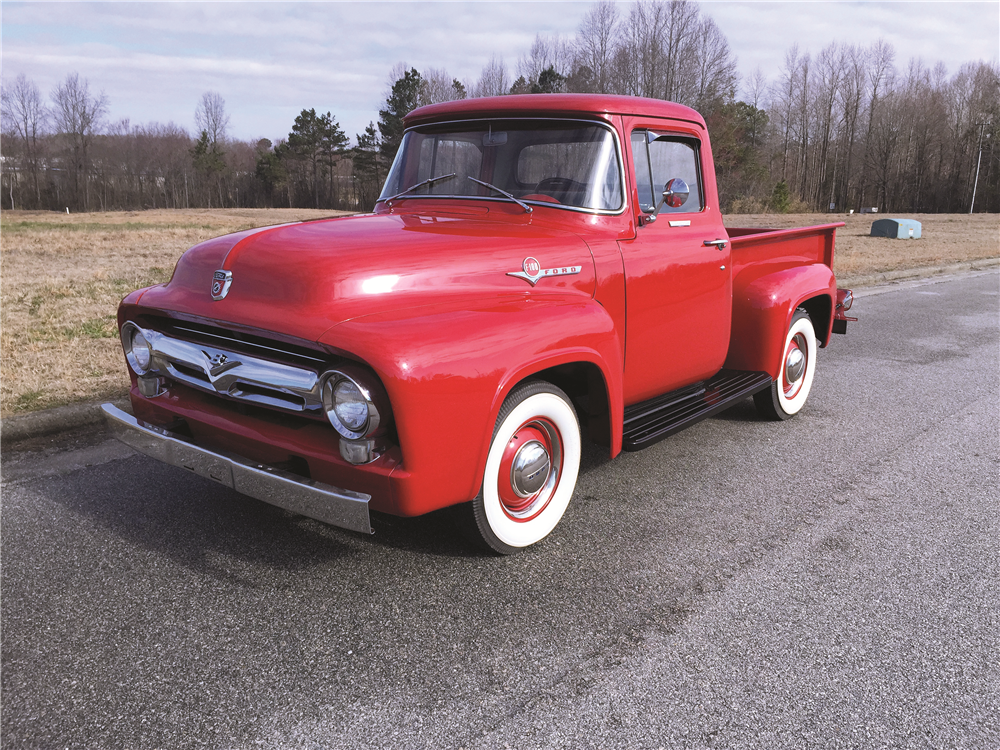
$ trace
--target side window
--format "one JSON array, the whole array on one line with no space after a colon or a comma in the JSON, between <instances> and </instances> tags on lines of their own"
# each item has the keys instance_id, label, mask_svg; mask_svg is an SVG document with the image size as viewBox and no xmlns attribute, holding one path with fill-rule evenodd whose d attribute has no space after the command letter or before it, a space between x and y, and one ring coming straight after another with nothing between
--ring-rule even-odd
<instances>
[{"instance_id":1,"label":"side window","mask_svg":"<svg viewBox=\"0 0 1000 750\"><path fill-rule=\"evenodd\" d=\"M660 213L683 213L700 211L704 207L701 193L698 140L670 135L659 135L650 131L635 131L632 135L633 157L636 164L636 177L640 195L640 205L643 211L650 212L660 201L664 187L671 179L680 178L688 185L690 193L686 202L677 208L664 204L660 209ZM647 163L643 169L642 156L646 157Z\"/></svg>"}]
</instances>

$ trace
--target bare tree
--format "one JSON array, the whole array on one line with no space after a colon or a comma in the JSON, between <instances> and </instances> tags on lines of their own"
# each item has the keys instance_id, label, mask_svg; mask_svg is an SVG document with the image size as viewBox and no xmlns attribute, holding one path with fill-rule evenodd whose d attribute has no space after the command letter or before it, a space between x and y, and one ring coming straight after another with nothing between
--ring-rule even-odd
<instances>
[{"instance_id":1,"label":"bare tree","mask_svg":"<svg viewBox=\"0 0 1000 750\"><path fill-rule=\"evenodd\" d=\"M56 130L68 144L67 152L70 170L73 179L72 190L76 203L89 211L89 161L91 145L108 108L108 99L102 91L99 95L90 95L88 81L74 73L68 75L64 82L56 87L51 96L54 104L52 112Z\"/></svg>"},{"instance_id":2,"label":"bare tree","mask_svg":"<svg viewBox=\"0 0 1000 750\"><path fill-rule=\"evenodd\" d=\"M788 181L788 157L789 149L793 139L795 108L799 84L799 50L797 45L793 45L786 53L783 64L780 70L779 79L772 88L769 110L773 113L772 120L781 131L782 152L781 157L781 180Z\"/></svg>"},{"instance_id":3,"label":"bare tree","mask_svg":"<svg viewBox=\"0 0 1000 750\"><path fill-rule=\"evenodd\" d=\"M831 200L835 189L836 175L835 168L836 158L833 159L834 165L832 177L827 178L830 170L829 150L833 129L834 108L842 74L837 43L832 43L822 50L817 60L817 76L819 89L817 93L816 104L819 127L820 149L818 171L815 181L816 189L813 199L818 202L826 196L828 183Z\"/></svg>"},{"instance_id":4,"label":"bare tree","mask_svg":"<svg viewBox=\"0 0 1000 750\"><path fill-rule=\"evenodd\" d=\"M866 73L867 55L863 48L852 45L844 48L841 66L844 73L839 94L843 120L843 128L840 139L844 142L845 159L839 204L845 207L853 201L850 190L853 179L852 165L857 138L857 128L864 98Z\"/></svg>"},{"instance_id":5,"label":"bare tree","mask_svg":"<svg viewBox=\"0 0 1000 750\"><path fill-rule=\"evenodd\" d=\"M866 191L869 181L869 168L871 164L867 151L869 145L872 141L872 136L877 110L880 103L880 97L885 94L884 89L891 89L894 82L895 70L893 63L895 56L895 51L891 44L880 38L872 46L868 54L867 78L869 91L868 122L865 138L865 144L866 152L860 192L860 199L864 204Z\"/></svg>"},{"instance_id":6,"label":"bare tree","mask_svg":"<svg viewBox=\"0 0 1000 750\"><path fill-rule=\"evenodd\" d=\"M762 112L763 101L768 89L768 85L765 75L758 65L746 80L745 87L745 94L754 114L749 123L750 147L755 150L758 146L758 142L764 134L758 126L760 118L757 113Z\"/></svg>"},{"instance_id":7,"label":"bare tree","mask_svg":"<svg viewBox=\"0 0 1000 750\"><path fill-rule=\"evenodd\" d=\"M422 73L423 84L420 99L421 105L450 101L456 98L457 92L454 86L454 80L445 69L439 69L429 68Z\"/></svg>"},{"instance_id":8,"label":"bare tree","mask_svg":"<svg viewBox=\"0 0 1000 750\"><path fill-rule=\"evenodd\" d=\"M632 6L628 17L623 24L617 69L625 78L621 82L624 93L645 97L668 98L673 93L665 82L662 67L666 59L662 45L667 13L666 5L662 2L637 0Z\"/></svg>"},{"instance_id":9,"label":"bare tree","mask_svg":"<svg viewBox=\"0 0 1000 750\"><path fill-rule=\"evenodd\" d=\"M693 37L698 31L700 13L697 5L689 0L670 0L669 4L656 3L658 12L650 15L659 36L657 44L662 56L662 98L695 106L697 86L694 71L698 63L697 44Z\"/></svg>"},{"instance_id":10,"label":"bare tree","mask_svg":"<svg viewBox=\"0 0 1000 750\"><path fill-rule=\"evenodd\" d=\"M694 71L694 107L706 113L733 99L737 84L736 60L723 33L711 18L705 18L698 25L691 39L692 58L696 64Z\"/></svg>"},{"instance_id":11,"label":"bare tree","mask_svg":"<svg viewBox=\"0 0 1000 750\"><path fill-rule=\"evenodd\" d=\"M524 78L529 85L538 83L543 72L550 69L564 77L571 73L573 61L572 45L565 42L558 36L547 37L537 34L528 54L519 59L517 67L518 75Z\"/></svg>"},{"instance_id":12,"label":"bare tree","mask_svg":"<svg viewBox=\"0 0 1000 750\"><path fill-rule=\"evenodd\" d=\"M797 189L801 197L808 194L807 182L810 174L809 150L811 118L811 89L812 79L811 56L807 53L800 58L797 71L798 87L796 102L797 135L799 148L796 164L796 171L793 189Z\"/></svg>"},{"instance_id":13,"label":"bare tree","mask_svg":"<svg viewBox=\"0 0 1000 750\"><path fill-rule=\"evenodd\" d=\"M33 205L40 206L41 198L39 179L39 171L42 143L48 119L48 112L43 103L41 94L36 84L22 73L18 75L13 83L0 85L0 116L3 120L1 129L5 138L12 137L19 142L21 160L20 168L21 180L27 174L34 197ZM11 198L11 206L13 209L13 184L21 181L12 179L10 184ZM9 149L3 149L9 156ZM25 199L21 197L22 207Z\"/></svg>"},{"instance_id":14,"label":"bare tree","mask_svg":"<svg viewBox=\"0 0 1000 750\"><path fill-rule=\"evenodd\" d=\"M222 146L226 141L230 118L225 109L225 100L218 92L204 92L195 110L195 119L197 130L207 132L210 145Z\"/></svg>"},{"instance_id":15,"label":"bare tree","mask_svg":"<svg viewBox=\"0 0 1000 750\"><path fill-rule=\"evenodd\" d=\"M517 70L518 75L524 77L529 83L537 81L540 74L551 65L555 65L553 51L548 39L537 34L528 54L518 59Z\"/></svg>"},{"instance_id":16,"label":"bare tree","mask_svg":"<svg viewBox=\"0 0 1000 750\"><path fill-rule=\"evenodd\" d=\"M612 84L612 70L615 42L619 21L619 16L616 4L613 0L601 0L589 10L579 28L576 40L576 51L578 64L587 67L591 72L596 93L610 93Z\"/></svg>"},{"instance_id":17,"label":"bare tree","mask_svg":"<svg viewBox=\"0 0 1000 750\"><path fill-rule=\"evenodd\" d=\"M483 69L479 80L475 88L475 96L480 97L497 96L507 94L511 84L510 75L502 57L494 55Z\"/></svg>"}]
</instances>

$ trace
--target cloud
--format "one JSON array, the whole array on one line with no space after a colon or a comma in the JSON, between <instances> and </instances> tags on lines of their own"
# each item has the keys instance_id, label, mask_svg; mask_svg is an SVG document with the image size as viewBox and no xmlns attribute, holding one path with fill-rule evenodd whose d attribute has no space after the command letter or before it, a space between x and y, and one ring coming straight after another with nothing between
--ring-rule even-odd
<instances>
[{"instance_id":1,"label":"cloud","mask_svg":"<svg viewBox=\"0 0 1000 750\"><path fill-rule=\"evenodd\" d=\"M134 122L174 121L193 129L194 106L204 90L218 91L226 100L235 137L285 136L302 107L334 112L348 134L361 133L385 99L387 74L398 61L420 69L442 68L455 78L474 82L493 54L502 56L512 73L538 33L572 38L591 3L574 2L309 2L303 3L203 2L31 3L4 2L2 63L5 77L23 72L48 92L71 71L89 79L91 88L108 93L113 118L128 117ZM904 68L910 57L919 56L930 65L941 60L953 74L964 61L997 58L1000 7L997 3L795 2L725 2L702 3L701 7L727 35L745 76L758 64L770 78L776 76L786 50L794 43L814 55L832 41L868 45L883 36L897 48L897 67Z\"/></svg>"}]
</instances>

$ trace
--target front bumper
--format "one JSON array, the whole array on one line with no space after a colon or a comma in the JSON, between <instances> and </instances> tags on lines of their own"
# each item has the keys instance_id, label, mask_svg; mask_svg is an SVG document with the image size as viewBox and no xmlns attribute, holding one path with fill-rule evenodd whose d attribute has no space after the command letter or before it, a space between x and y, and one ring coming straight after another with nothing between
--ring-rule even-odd
<instances>
[{"instance_id":1,"label":"front bumper","mask_svg":"<svg viewBox=\"0 0 1000 750\"><path fill-rule=\"evenodd\" d=\"M103 404L102 410L110 430L115 437L136 450L171 465L178 466L251 497L334 526L365 533L372 533L368 504L372 496L313 481L233 454L210 451L195 444L185 437L140 421L110 404Z\"/></svg>"}]
</instances>

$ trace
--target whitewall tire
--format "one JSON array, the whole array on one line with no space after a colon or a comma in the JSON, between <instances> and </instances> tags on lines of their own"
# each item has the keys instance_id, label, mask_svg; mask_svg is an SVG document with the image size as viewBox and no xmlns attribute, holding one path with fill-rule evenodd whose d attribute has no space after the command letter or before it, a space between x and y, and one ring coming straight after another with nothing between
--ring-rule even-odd
<instances>
[{"instance_id":1,"label":"whitewall tire","mask_svg":"<svg viewBox=\"0 0 1000 750\"><path fill-rule=\"evenodd\" d=\"M499 413L487 459L482 488L472 504L475 523L483 542L493 550L502 554L511 554L540 541L552 531L564 514L574 491L580 466L581 440L579 422L572 403L562 390L545 381L532 381L516 387L506 399Z\"/></svg>"},{"instance_id":2,"label":"whitewall tire","mask_svg":"<svg viewBox=\"0 0 1000 750\"><path fill-rule=\"evenodd\" d=\"M758 411L767 418L779 420L788 419L801 411L809 395L816 370L818 346L813 324L807 312L800 308L795 313L785 337L778 380L773 381L770 388L755 395L754 400Z\"/></svg>"}]
</instances>

